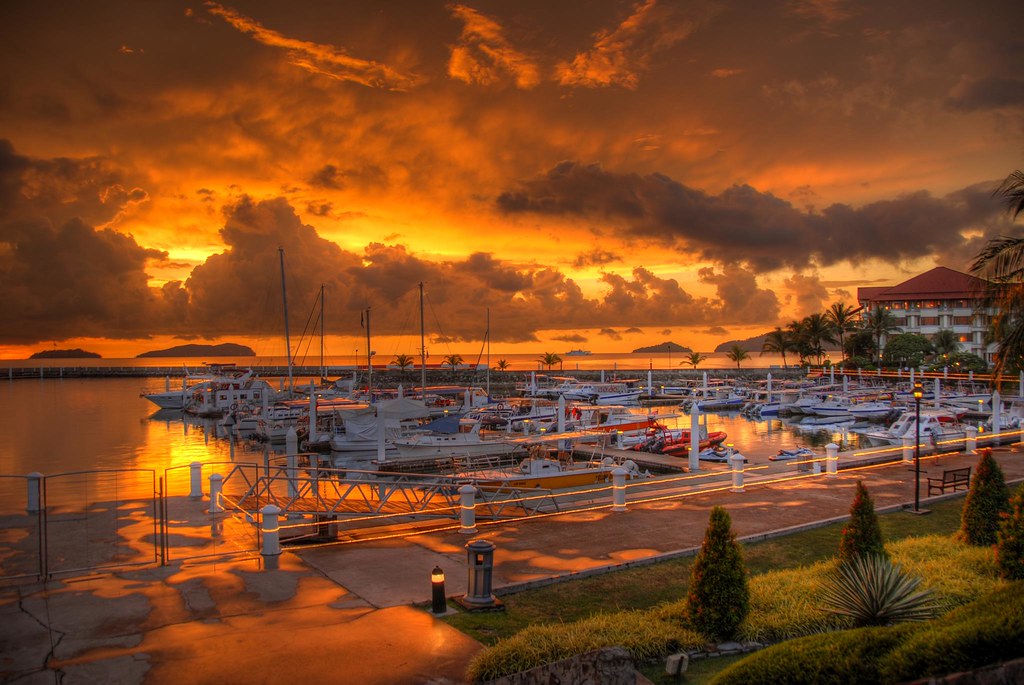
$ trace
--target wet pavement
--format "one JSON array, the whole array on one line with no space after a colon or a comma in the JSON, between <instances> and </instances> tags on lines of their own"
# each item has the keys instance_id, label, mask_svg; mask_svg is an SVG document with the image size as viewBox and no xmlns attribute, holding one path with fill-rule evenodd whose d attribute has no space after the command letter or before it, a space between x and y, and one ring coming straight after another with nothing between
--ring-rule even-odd
<instances>
[{"instance_id":1,"label":"wet pavement","mask_svg":"<svg viewBox=\"0 0 1024 685\"><path fill-rule=\"evenodd\" d=\"M701 543L711 505L725 505L740 538L769 535L846 516L857 480L864 480L879 510L913 503L914 471L903 462L787 480L799 473L790 465L748 479L743 493L720 490L639 503L631 492L626 512L612 512L608 507L493 525L481 523L473 536L447 531L379 541L317 547L282 553L276 570L268 570L259 555L184 559L181 549L173 551L168 565L0 588L0 681L14 683L281 683L285 682L458 683L480 644L411 604L430 601L430 571L437 565L445 571L448 596L467 592L466 542L483 538L495 543L493 587L499 593L558 578L688 553ZM976 455L957 454L922 460L921 483L947 469L977 464ZM994 453L1009 482L1024 480L1024 457L1009 446ZM191 546L211 530L178 522L174 533Z\"/></svg>"}]
</instances>

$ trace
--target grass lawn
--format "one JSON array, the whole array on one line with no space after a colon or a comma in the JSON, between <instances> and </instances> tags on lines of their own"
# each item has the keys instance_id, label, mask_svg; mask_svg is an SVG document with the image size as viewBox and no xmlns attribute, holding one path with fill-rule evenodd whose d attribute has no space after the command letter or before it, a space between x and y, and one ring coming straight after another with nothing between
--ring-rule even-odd
<instances>
[{"instance_id":1,"label":"grass lawn","mask_svg":"<svg viewBox=\"0 0 1024 685\"><path fill-rule=\"evenodd\" d=\"M494 613L458 613L443 620L488 646L532 624L570 622L598 613L632 609L645 609L686 596L692 557L688 557L556 584L542 588L501 596L507 610ZM744 557L751 574L801 566L834 556L837 552L843 523L818 528L744 546ZM893 541L907 537L937 534L951 534L959 528L963 496L930 505L931 514L921 516L903 511L880 515L879 519L885 541ZM714 672L724 668L732 659L719 658ZM660 666L647 676L656 682L653 675L663 671ZM700 668L715 666L709 663Z\"/></svg>"}]
</instances>

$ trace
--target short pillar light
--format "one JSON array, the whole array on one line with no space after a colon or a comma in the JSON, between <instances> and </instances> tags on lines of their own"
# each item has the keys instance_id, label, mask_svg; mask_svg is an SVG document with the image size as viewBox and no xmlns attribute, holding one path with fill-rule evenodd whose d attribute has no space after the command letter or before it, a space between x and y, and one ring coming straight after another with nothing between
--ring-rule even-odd
<instances>
[{"instance_id":1,"label":"short pillar light","mask_svg":"<svg viewBox=\"0 0 1024 685\"><path fill-rule=\"evenodd\" d=\"M443 615L447 613L447 607L445 587L445 576L443 571L439 566L435 566L431 574L432 592L432 613L435 615Z\"/></svg>"}]
</instances>

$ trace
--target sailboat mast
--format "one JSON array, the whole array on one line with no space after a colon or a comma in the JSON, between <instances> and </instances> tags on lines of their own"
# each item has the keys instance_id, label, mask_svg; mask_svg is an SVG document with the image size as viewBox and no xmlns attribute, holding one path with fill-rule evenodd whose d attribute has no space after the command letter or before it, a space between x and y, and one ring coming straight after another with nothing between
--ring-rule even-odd
<instances>
[{"instance_id":1,"label":"sailboat mast","mask_svg":"<svg viewBox=\"0 0 1024 685\"><path fill-rule=\"evenodd\" d=\"M423 402L426 403L426 369L425 362L426 358L425 343L424 306L424 282L419 283L420 326L421 348L421 394Z\"/></svg>"},{"instance_id":2,"label":"sailboat mast","mask_svg":"<svg viewBox=\"0 0 1024 685\"><path fill-rule=\"evenodd\" d=\"M326 379L327 374L326 373L324 347L324 334L325 324L324 320L325 304L325 288L322 283L320 291L320 360L321 378L322 380Z\"/></svg>"},{"instance_id":3,"label":"sailboat mast","mask_svg":"<svg viewBox=\"0 0 1024 685\"><path fill-rule=\"evenodd\" d=\"M368 371L368 389L369 403L373 405L372 384L372 357L373 353L371 349L371 323L370 319L371 311L371 307L366 307L366 335L367 349Z\"/></svg>"},{"instance_id":4,"label":"sailboat mast","mask_svg":"<svg viewBox=\"0 0 1024 685\"><path fill-rule=\"evenodd\" d=\"M285 336L286 340L287 358L288 388L290 394L293 390L293 376L288 317L288 310L285 278L284 257L284 251L283 247L279 247L279 255L283 303Z\"/></svg>"},{"instance_id":5,"label":"sailboat mast","mask_svg":"<svg viewBox=\"0 0 1024 685\"><path fill-rule=\"evenodd\" d=\"M486 311L486 333L487 355L486 385L486 393L489 398L490 396L490 323L489 325L490 317L489 306Z\"/></svg>"}]
</instances>

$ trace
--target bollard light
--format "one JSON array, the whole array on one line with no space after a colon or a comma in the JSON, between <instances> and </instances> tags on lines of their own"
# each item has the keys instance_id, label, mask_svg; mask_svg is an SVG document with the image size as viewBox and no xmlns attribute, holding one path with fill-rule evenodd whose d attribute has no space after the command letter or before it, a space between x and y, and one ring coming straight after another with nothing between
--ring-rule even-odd
<instances>
[{"instance_id":1,"label":"bollard light","mask_svg":"<svg viewBox=\"0 0 1024 685\"><path fill-rule=\"evenodd\" d=\"M441 615L447 612L445 585L445 576L443 571L439 566L435 566L431 574L432 592L432 613L436 615Z\"/></svg>"}]
</instances>

